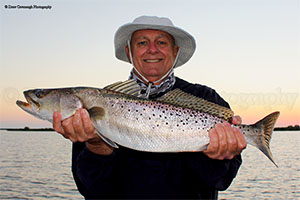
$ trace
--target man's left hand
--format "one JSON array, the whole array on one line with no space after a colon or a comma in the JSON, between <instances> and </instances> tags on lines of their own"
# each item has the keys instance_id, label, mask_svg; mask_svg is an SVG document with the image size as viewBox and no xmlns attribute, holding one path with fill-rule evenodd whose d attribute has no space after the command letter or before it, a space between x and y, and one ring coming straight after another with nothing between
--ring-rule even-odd
<instances>
[{"instance_id":1,"label":"man's left hand","mask_svg":"<svg viewBox=\"0 0 300 200\"><path fill-rule=\"evenodd\" d=\"M243 149L245 149L247 145L247 143L244 137L244 136L238 128L233 127L227 122L222 122L224 123L216 124L214 128L210 130L209 134L210 140L208 147L203 153L207 155L209 158L221 160L227 159L231 159L235 156L241 153ZM241 124L241 118L238 116L234 116L232 119L232 124L237 125Z\"/></svg>"}]
</instances>

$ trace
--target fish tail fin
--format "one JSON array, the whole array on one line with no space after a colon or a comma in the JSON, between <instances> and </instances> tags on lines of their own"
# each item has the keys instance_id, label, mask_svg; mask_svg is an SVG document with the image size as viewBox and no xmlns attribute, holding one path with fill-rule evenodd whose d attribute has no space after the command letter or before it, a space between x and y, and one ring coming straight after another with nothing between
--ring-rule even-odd
<instances>
[{"instance_id":1,"label":"fish tail fin","mask_svg":"<svg viewBox=\"0 0 300 200\"><path fill-rule=\"evenodd\" d=\"M251 144L255 146L260 150L272 161L274 165L278 168L278 167L273 158L270 148L270 142L275 124L279 116L280 112L276 111L278 112L274 112L265 117L254 124L250 125L256 129L259 129L260 131L258 134L257 138L253 139Z\"/></svg>"}]
</instances>

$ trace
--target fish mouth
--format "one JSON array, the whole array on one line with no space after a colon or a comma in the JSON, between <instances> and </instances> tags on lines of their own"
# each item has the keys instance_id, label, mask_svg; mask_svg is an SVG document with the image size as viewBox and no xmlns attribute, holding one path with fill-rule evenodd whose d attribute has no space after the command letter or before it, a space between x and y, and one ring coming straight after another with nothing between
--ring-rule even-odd
<instances>
[{"instance_id":1,"label":"fish mouth","mask_svg":"<svg viewBox=\"0 0 300 200\"><path fill-rule=\"evenodd\" d=\"M16 103L18 106L23 108L24 107L25 107L29 109L31 108L29 104L26 102L22 102L24 101L17 100Z\"/></svg>"},{"instance_id":2,"label":"fish mouth","mask_svg":"<svg viewBox=\"0 0 300 200\"><path fill-rule=\"evenodd\" d=\"M34 100L28 95L24 91L24 95L27 101L27 102L22 101L18 100L16 102L17 105L24 110L30 112L34 112L32 111L37 110L37 112L40 108L40 104Z\"/></svg>"}]
</instances>

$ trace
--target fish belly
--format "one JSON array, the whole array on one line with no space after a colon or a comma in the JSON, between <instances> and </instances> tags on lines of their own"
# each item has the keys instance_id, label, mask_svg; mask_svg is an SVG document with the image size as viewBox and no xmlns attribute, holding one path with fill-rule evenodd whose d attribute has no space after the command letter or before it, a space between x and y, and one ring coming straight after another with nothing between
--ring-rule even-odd
<instances>
[{"instance_id":1,"label":"fish belly","mask_svg":"<svg viewBox=\"0 0 300 200\"><path fill-rule=\"evenodd\" d=\"M208 132L217 122L221 122L222 120L213 116L188 109L177 107L170 105L157 102L147 102L125 101L110 100L105 107L106 112L105 117L101 120L97 120L95 127L101 134L116 143L122 146L141 151L160 152L173 152L200 151L206 149L209 139Z\"/></svg>"}]
</instances>

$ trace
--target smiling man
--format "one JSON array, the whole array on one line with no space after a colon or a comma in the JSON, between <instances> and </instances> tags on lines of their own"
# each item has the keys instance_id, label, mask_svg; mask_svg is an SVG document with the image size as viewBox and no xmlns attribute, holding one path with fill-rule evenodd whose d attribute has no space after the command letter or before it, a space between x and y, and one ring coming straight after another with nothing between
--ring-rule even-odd
<instances>
[{"instance_id":1,"label":"smiling man","mask_svg":"<svg viewBox=\"0 0 300 200\"><path fill-rule=\"evenodd\" d=\"M86 198L98 199L103 198L113 198L124 199L140 198L154 199L158 198L179 199L217 199L219 190L227 189L236 175L241 164L241 158L240 154L246 146L245 138L239 130L230 126L228 122L216 125L210 132L210 143L207 149L203 152L175 153L156 153L136 151L123 147L114 149L101 140L97 135L86 110L81 109L73 116L61 122L60 113L54 113L53 126L55 130L73 142L72 171L78 188L81 194ZM142 16L127 24L120 27L115 34L115 53L117 58L132 64L133 68L130 75L130 79L135 79L142 88L147 97L151 99L161 96L174 89L180 89L185 92L225 107L229 107L228 103L221 98L214 90L206 86L198 84L193 84L174 76L174 68L181 66L191 58L196 48L195 40L189 33L177 27L167 18L147 16ZM232 119L233 124L241 124L241 118L237 116Z\"/></svg>"},{"instance_id":2,"label":"smiling man","mask_svg":"<svg viewBox=\"0 0 300 200\"><path fill-rule=\"evenodd\" d=\"M140 30L133 33L131 40L130 47L131 45L131 51L129 50L129 46L126 46L127 57L130 57L130 52L132 52L132 56L135 69L135 73L142 74L146 77L147 80L153 83L160 84L156 80L160 80L163 75L168 74L175 60L179 48L175 44L173 37L169 34L165 32L158 30ZM139 75L142 79L141 75Z\"/></svg>"}]
</instances>

